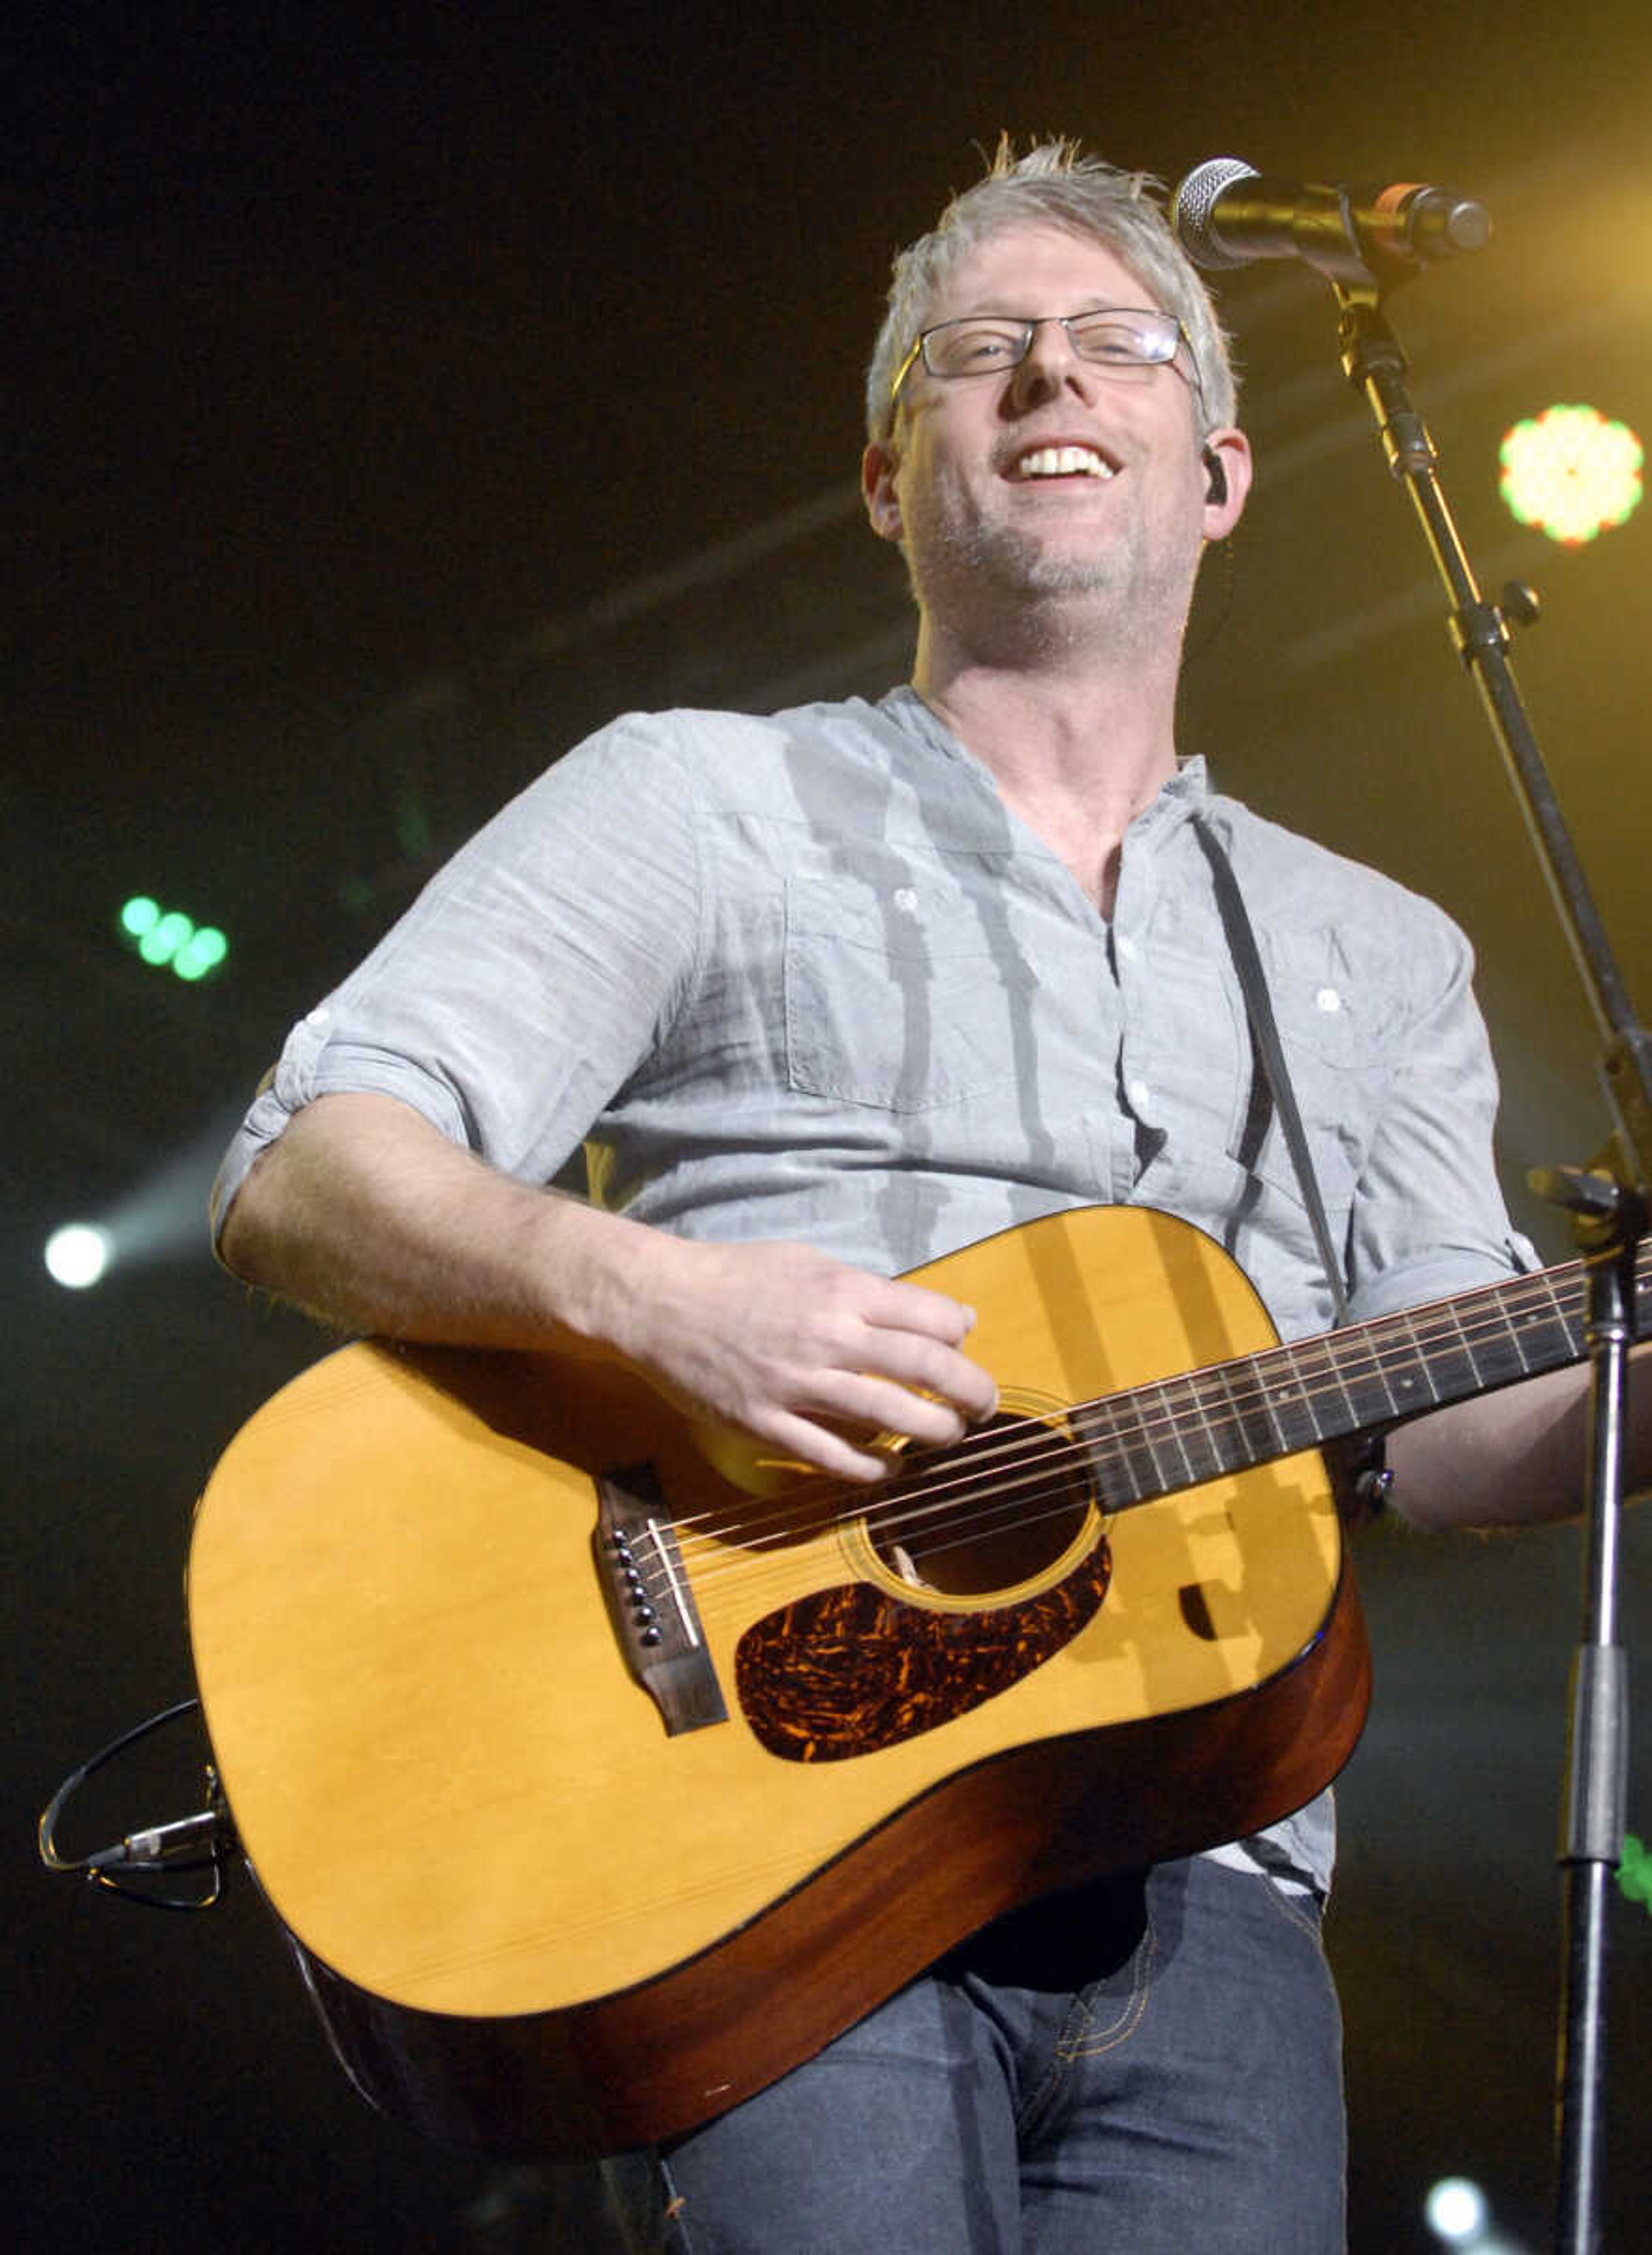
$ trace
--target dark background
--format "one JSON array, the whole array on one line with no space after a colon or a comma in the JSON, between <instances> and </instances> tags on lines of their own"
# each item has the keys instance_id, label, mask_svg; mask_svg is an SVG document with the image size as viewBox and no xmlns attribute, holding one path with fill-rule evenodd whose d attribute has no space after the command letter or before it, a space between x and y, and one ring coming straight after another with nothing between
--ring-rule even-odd
<instances>
[{"instance_id":1,"label":"dark background","mask_svg":"<svg viewBox=\"0 0 1652 2255\"><path fill-rule=\"evenodd\" d=\"M1652 971L1643 723L1651 515L1571 552L1515 527L1495 495L1497 439L1515 417L1580 400L1652 432L1652 220L1643 130L1652 39L1642 9L1182 8L635 7L581 21L542 10L69 9L5 34L0 177L11 583L4 618L4 1289L7 1311L6 1873L14 2087L5 2103L18 2244L51 2250L599 2247L584 2180L446 2160L370 2116L337 2076L253 1891L194 1921L133 1912L33 1866L32 1817L65 1772L118 1731L191 1689L179 1588L193 1497L234 1427L319 1345L299 1322L253 1308L205 1259L198 1212L214 1150L286 1023L341 971L474 822L591 724L631 705L775 702L885 685L905 672L910 628L896 565L854 522L859 380L892 251L980 170L974 143L1055 129L1170 179L1219 152L1308 179L1445 179L1491 205L1494 244L1395 302L1453 502L1486 584L1528 576L1546 602L1518 657L1541 736L1632 987ZM1230 556L1209 569L1192 635L1183 734L1232 790L1441 898L1473 935L1507 1085L1503 1142L1512 1198L1557 1257L1565 1247L1522 1191L1529 1165L1592 1155L1605 1135L1591 1023L1402 498L1338 368L1330 292L1298 266L1248 271L1224 297L1245 369L1261 484ZM1330 1932L1348 2012L1354 2250L1423 2248L1422 2194L1446 2170L1480 2177L1509 2237L1545 2244L1557 1942L1552 1837L1580 1567L1574 1533L1429 1541L1388 1528L1361 1545L1380 1672L1376 1712L1341 1793L1345 1851ZM1614 1897L1613 2247L1647 2245L1640 2116L1652 2058L1648 1914ZM188 990L122 951L113 918L139 889L223 925L234 952L213 982ZM195 1804L200 1752L183 1743L69 1828L79 1847ZM130 1257L95 1292L62 1292L40 1266L48 1230L74 1215L110 1220ZM1626 1639L1652 1628L1645 1521L1627 1535ZM1652 1829L1652 1767L1634 1750L1628 1819Z\"/></svg>"}]
</instances>

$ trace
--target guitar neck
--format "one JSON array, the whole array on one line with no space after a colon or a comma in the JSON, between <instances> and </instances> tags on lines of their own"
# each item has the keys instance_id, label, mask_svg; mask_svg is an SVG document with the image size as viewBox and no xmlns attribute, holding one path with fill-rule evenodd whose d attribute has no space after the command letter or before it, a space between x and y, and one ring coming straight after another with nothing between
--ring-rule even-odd
<instances>
[{"instance_id":1,"label":"guitar neck","mask_svg":"<svg viewBox=\"0 0 1652 2255\"><path fill-rule=\"evenodd\" d=\"M1355 1434L1385 1429L1418 1415L1583 1359L1587 1277L1582 1262L1571 1262L1099 1399L1074 1409L1072 1422L1093 1454L1105 1501L1119 1508ZM1637 1296L1652 1289L1652 1251L1643 1251L1637 1268Z\"/></svg>"}]
</instances>

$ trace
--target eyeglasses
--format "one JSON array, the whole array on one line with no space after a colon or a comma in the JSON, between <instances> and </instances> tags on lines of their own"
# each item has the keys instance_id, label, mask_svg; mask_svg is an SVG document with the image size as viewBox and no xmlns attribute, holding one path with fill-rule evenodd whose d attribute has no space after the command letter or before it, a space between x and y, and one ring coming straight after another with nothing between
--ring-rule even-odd
<instances>
[{"instance_id":1,"label":"eyeglasses","mask_svg":"<svg viewBox=\"0 0 1652 2255\"><path fill-rule=\"evenodd\" d=\"M1018 368L1028 356L1037 329L1053 321L1061 327L1075 355L1114 381L1144 382L1156 368L1172 363L1186 338L1176 317L1154 309L1105 308L1065 316L1021 318L994 314L968 315L940 323L920 333L898 368L891 385L891 402L897 399L906 377L920 356L928 374L944 380L1002 375Z\"/></svg>"}]
</instances>

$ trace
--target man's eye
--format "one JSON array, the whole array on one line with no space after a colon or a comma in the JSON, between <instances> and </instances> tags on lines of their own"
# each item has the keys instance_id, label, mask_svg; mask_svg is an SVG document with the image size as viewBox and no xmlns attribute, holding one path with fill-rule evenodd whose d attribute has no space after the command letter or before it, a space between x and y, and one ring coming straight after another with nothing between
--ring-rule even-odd
<instances>
[{"instance_id":1,"label":"man's eye","mask_svg":"<svg viewBox=\"0 0 1652 2255\"><path fill-rule=\"evenodd\" d=\"M973 330L954 334L948 346L948 358L952 364L960 367L988 367L1014 357L1019 343L1019 336L1002 330Z\"/></svg>"},{"instance_id":2,"label":"man's eye","mask_svg":"<svg viewBox=\"0 0 1652 2255\"><path fill-rule=\"evenodd\" d=\"M1076 328L1072 333L1075 341L1086 355L1093 359L1135 361L1148 357L1142 339L1135 330L1114 325Z\"/></svg>"}]
</instances>

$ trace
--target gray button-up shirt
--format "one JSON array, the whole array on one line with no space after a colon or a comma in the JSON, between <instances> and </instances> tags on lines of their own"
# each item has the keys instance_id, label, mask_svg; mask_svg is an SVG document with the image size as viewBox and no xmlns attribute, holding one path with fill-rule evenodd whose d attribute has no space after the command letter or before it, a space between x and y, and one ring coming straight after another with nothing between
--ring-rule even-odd
<instances>
[{"instance_id":1,"label":"gray button-up shirt","mask_svg":"<svg viewBox=\"0 0 1652 2255\"><path fill-rule=\"evenodd\" d=\"M593 1198L637 1219L706 1240L802 1239L845 1261L895 1274L1035 1216L1079 1203L1141 1203L1178 1214L1228 1243L1287 1338L1325 1328L1333 1303L1276 1121L1248 1178L1236 1158L1252 1092L1247 1013L1191 817L1201 811L1225 840L1257 931L1280 1030L1355 1316L1376 1315L1492 1280L1531 1257L1509 1228L1491 1162L1495 1086L1462 936L1438 909L1388 881L1209 793L1201 764L1189 763L1127 832L1114 917L1104 920L1055 854L1007 810L988 773L907 688L880 702L812 706L767 719L689 712L624 718L560 760L463 848L359 969L293 1030L222 1167L214 1203L220 1219L256 1154L314 1096L363 1089L398 1097L508 1174L547 1182L584 1142ZM1262 1848L1263 1858L1325 1884L1332 1854L1328 1812L1318 1804Z\"/></svg>"}]
</instances>

